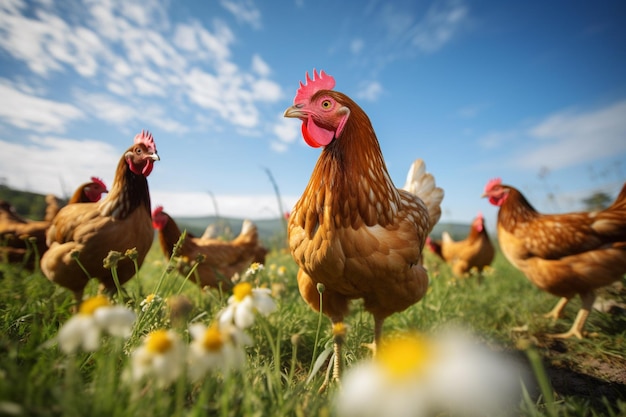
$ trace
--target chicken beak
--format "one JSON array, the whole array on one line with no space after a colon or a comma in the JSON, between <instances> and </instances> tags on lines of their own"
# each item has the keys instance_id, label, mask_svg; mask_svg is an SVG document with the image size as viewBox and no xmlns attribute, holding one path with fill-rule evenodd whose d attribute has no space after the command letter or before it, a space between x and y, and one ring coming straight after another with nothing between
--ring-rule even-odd
<instances>
[{"instance_id":1,"label":"chicken beak","mask_svg":"<svg viewBox=\"0 0 626 417\"><path fill-rule=\"evenodd\" d=\"M160 157L159 156L156 152L150 155L148 156L154 161L160 161Z\"/></svg>"},{"instance_id":2,"label":"chicken beak","mask_svg":"<svg viewBox=\"0 0 626 417\"><path fill-rule=\"evenodd\" d=\"M286 109L283 116L285 117L292 118L301 118L299 119L305 118L308 116L306 112L302 111L302 105L295 105Z\"/></svg>"}]
</instances>

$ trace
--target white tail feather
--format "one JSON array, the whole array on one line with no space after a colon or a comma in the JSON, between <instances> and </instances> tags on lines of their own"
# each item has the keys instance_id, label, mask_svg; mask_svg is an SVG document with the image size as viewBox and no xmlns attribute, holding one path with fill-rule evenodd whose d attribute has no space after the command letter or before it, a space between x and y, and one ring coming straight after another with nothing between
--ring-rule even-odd
<instances>
[{"instance_id":1,"label":"white tail feather","mask_svg":"<svg viewBox=\"0 0 626 417\"><path fill-rule=\"evenodd\" d=\"M408 172L406 182L403 189L419 197L427 207L430 219L430 231L441 218L441 203L444 196L444 192L442 188L436 186L435 180L434 176L426 171L425 162L421 159L416 159L411 166Z\"/></svg>"}]
</instances>

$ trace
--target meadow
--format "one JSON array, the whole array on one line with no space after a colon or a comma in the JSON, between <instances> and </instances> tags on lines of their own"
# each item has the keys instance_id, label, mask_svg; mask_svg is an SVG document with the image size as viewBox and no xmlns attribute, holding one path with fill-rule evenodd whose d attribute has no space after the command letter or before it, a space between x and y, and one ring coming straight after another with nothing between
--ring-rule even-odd
<instances>
[{"instance_id":1,"label":"meadow","mask_svg":"<svg viewBox=\"0 0 626 417\"><path fill-rule=\"evenodd\" d=\"M116 302L135 312L137 317L131 335L126 339L103 335L95 352L63 352L55 342L59 328L71 318L72 295L66 290L51 283L38 271L29 272L16 265L0 264L0 415L41 416L335 416L334 398L342 388L333 384L323 393L317 393L325 375L325 364L314 362L332 343L329 321L311 310L300 298L295 279L297 268L287 251L280 249L271 250L264 266L240 278L257 287L270 288L277 310L266 316L258 315L246 332L250 339L245 348L244 364L237 370L214 370L198 381L189 381L183 374L171 384L161 385L152 380L137 382L128 378L131 355L150 331L170 328L186 342L190 341L188 326L191 322L209 324L226 305L229 295L213 289L199 289L194 283L177 273L154 245L138 275L125 285L123 293L115 296ZM557 341L544 335L568 329L581 302L577 299L567 307L565 317L554 323L541 316L556 304L557 299L536 289L498 253L492 268L480 278L476 276L461 280L454 279L448 267L429 253L425 257L431 280L429 292L424 299L407 310L388 318L384 328L386 334L411 329L428 334L451 325L468 329L489 348L502 354L529 370L522 396L508 415L535 416L626 416L626 315L618 307L609 312L593 311L587 324L588 339ZM372 319L359 302L354 302L347 324L348 330L344 348L345 370L371 358L371 353L361 345L372 340ZM626 303L626 292L623 281L602 291L602 299ZM96 295L97 285L92 281L85 294Z\"/></svg>"}]
</instances>

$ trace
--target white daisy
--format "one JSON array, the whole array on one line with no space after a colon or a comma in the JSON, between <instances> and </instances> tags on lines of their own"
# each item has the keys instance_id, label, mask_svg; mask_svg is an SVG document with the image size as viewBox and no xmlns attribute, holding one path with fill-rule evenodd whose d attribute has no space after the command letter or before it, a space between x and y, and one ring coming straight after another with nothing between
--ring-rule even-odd
<instances>
[{"instance_id":1,"label":"white daisy","mask_svg":"<svg viewBox=\"0 0 626 417\"><path fill-rule=\"evenodd\" d=\"M136 316L132 311L122 306L112 306L105 296L100 295L84 301L81 305L78 313L70 318L60 329L57 336L58 345L64 353L76 352L79 348L85 351L92 352L99 348L102 334L107 333L114 336L126 338L130 336Z\"/></svg>"},{"instance_id":2,"label":"white daisy","mask_svg":"<svg viewBox=\"0 0 626 417\"><path fill-rule=\"evenodd\" d=\"M245 276L247 277L256 275L259 272L264 270L264 265L261 263L257 262L253 262L250 266L246 271Z\"/></svg>"},{"instance_id":3,"label":"white daisy","mask_svg":"<svg viewBox=\"0 0 626 417\"><path fill-rule=\"evenodd\" d=\"M236 285L233 289L233 295L229 297L227 307L221 312L219 320L221 324L225 325L232 324L241 329L249 328L254 322L254 313L257 312L265 316L276 310L276 305L271 296L271 290L266 288L257 288L253 289L251 284L247 282L243 282Z\"/></svg>"},{"instance_id":4,"label":"white daisy","mask_svg":"<svg viewBox=\"0 0 626 417\"><path fill-rule=\"evenodd\" d=\"M152 377L156 380L157 385L163 387L167 386L177 379L181 375L184 364L184 347L179 335L175 332L171 330L160 329L149 333L144 339L143 344L132 353L132 380L137 381Z\"/></svg>"},{"instance_id":5,"label":"white daisy","mask_svg":"<svg viewBox=\"0 0 626 417\"><path fill-rule=\"evenodd\" d=\"M226 373L232 370L237 370L242 369L245 363L245 359L244 344L251 344L249 337L239 329L231 325L225 327L216 322L207 328L204 324L198 323L191 325L189 330L193 340L190 345L188 359L188 370L190 379L196 381L203 377L209 370L217 369Z\"/></svg>"},{"instance_id":6,"label":"white daisy","mask_svg":"<svg viewBox=\"0 0 626 417\"><path fill-rule=\"evenodd\" d=\"M464 334L449 333L436 338L413 335L384 342L375 358L357 365L347 372L342 381L342 390L337 397L336 406L339 417L383 415L393 417L401 417L443 414L448 415L480 416L498 414L514 407L518 400L520 374L516 367L498 355L479 345Z\"/></svg>"},{"instance_id":7,"label":"white daisy","mask_svg":"<svg viewBox=\"0 0 626 417\"><path fill-rule=\"evenodd\" d=\"M360 416L367 417L381 416L398 417L411 417L427 415L429 403L425 395L424 381L420 377L425 374L432 359L432 353L428 346L419 339L405 338L386 343L380 348L375 359L363 362L350 369L342 380L342 388L337 399L336 405L339 416L344 417Z\"/></svg>"}]
</instances>

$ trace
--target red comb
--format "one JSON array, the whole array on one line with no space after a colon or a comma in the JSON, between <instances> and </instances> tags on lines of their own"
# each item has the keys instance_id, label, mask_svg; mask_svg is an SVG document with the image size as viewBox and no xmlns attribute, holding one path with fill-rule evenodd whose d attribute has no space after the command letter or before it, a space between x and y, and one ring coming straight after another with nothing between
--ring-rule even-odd
<instances>
[{"instance_id":1,"label":"red comb","mask_svg":"<svg viewBox=\"0 0 626 417\"><path fill-rule=\"evenodd\" d=\"M501 178L494 178L490 180L489 180L486 186L485 187L485 192L487 192L494 188L496 186L501 184L502 182Z\"/></svg>"},{"instance_id":2,"label":"red comb","mask_svg":"<svg viewBox=\"0 0 626 417\"><path fill-rule=\"evenodd\" d=\"M478 212L476 217L479 219L483 219L484 218L482 212L478 211L480 212Z\"/></svg>"},{"instance_id":3,"label":"red comb","mask_svg":"<svg viewBox=\"0 0 626 417\"><path fill-rule=\"evenodd\" d=\"M103 188L106 190L107 188L104 182L99 178L95 177L92 177L90 178L93 183L98 184Z\"/></svg>"},{"instance_id":4,"label":"red comb","mask_svg":"<svg viewBox=\"0 0 626 417\"><path fill-rule=\"evenodd\" d=\"M156 151L156 146L152 135L149 131L145 131L142 129L141 133L136 135L134 139L134 144L140 143L144 144L148 149L151 152L155 153Z\"/></svg>"},{"instance_id":5,"label":"red comb","mask_svg":"<svg viewBox=\"0 0 626 417\"><path fill-rule=\"evenodd\" d=\"M153 217L159 214L163 211L163 206L158 206L153 210L152 215Z\"/></svg>"},{"instance_id":6,"label":"red comb","mask_svg":"<svg viewBox=\"0 0 626 417\"><path fill-rule=\"evenodd\" d=\"M306 80L304 85L301 81L300 86L294 99L294 104L304 100L308 100L312 95L321 90L331 90L335 85L335 81L333 77L326 74L322 69L318 74L314 68L313 73L313 79L310 78L308 72L306 72Z\"/></svg>"}]
</instances>

